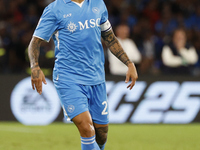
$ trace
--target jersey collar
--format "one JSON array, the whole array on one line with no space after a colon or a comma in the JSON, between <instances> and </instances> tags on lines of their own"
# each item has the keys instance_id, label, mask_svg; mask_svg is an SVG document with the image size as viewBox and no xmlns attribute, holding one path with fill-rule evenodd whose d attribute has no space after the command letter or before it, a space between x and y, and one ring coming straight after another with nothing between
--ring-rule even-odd
<instances>
[{"instance_id":1,"label":"jersey collar","mask_svg":"<svg viewBox=\"0 0 200 150\"><path fill-rule=\"evenodd\" d=\"M63 3L68 3L72 1L70 0L62 0L65 2Z\"/></svg>"},{"instance_id":2,"label":"jersey collar","mask_svg":"<svg viewBox=\"0 0 200 150\"><path fill-rule=\"evenodd\" d=\"M71 0L63 0L65 4L66 3L71 2Z\"/></svg>"}]
</instances>

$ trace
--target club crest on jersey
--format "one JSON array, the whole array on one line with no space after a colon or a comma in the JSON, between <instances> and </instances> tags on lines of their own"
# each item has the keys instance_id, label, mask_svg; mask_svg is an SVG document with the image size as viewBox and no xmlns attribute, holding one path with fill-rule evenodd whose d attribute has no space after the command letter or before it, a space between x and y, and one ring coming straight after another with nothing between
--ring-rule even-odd
<instances>
[{"instance_id":1,"label":"club crest on jersey","mask_svg":"<svg viewBox=\"0 0 200 150\"><path fill-rule=\"evenodd\" d=\"M76 30L78 26L74 23L70 22L67 27L68 30L73 33L75 30L76 32Z\"/></svg>"},{"instance_id":2,"label":"club crest on jersey","mask_svg":"<svg viewBox=\"0 0 200 150\"><path fill-rule=\"evenodd\" d=\"M99 14L99 9L97 7L93 7L92 10L93 12L97 14L98 12Z\"/></svg>"}]
</instances>

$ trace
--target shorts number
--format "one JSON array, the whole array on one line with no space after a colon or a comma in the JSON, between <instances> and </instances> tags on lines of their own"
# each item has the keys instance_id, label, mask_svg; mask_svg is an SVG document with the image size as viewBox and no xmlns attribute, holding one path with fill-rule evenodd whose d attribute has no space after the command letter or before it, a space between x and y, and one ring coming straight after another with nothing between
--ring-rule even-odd
<instances>
[{"instance_id":1,"label":"shorts number","mask_svg":"<svg viewBox=\"0 0 200 150\"><path fill-rule=\"evenodd\" d=\"M106 111L108 106L107 101L105 101L101 104L104 105L105 105L105 107L102 112L102 115L107 115L109 113Z\"/></svg>"}]
</instances>

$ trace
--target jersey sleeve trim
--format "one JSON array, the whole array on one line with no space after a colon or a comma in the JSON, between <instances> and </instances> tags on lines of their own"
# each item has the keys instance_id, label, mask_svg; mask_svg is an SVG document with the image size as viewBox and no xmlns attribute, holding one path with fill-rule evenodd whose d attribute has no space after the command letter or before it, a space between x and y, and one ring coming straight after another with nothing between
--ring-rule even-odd
<instances>
[{"instance_id":1,"label":"jersey sleeve trim","mask_svg":"<svg viewBox=\"0 0 200 150\"><path fill-rule=\"evenodd\" d=\"M103 32L107 32L111 30L112 28L111 24L110 23L108 19L106 22L100 25L102 33Z\"/></svg>"},{"instance_id":2,"label":"jersey sleeve trim","mask_svg":"<svg viewBox=\"0 0 200 150\"><path fill-rule=\"evenodd\" d=\"M46 40L38 36L34 35L32 36L35 37L36 37L47 42L51 41L49 40L51 39L47 40Z\"/></svg>"}]
</instances>

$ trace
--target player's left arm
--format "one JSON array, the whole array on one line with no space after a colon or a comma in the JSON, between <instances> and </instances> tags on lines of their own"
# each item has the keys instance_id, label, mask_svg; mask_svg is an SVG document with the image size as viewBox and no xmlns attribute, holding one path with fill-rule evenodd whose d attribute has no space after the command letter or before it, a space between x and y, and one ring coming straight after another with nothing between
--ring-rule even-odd
<instances>
[{"instance_id":1,"label":"player's left arm","mask_svg":"<svg viewBox=\"0 0 200 150\"><path fill-rule=\"evenodd\" d=\"M134 64L135 63L132 63L123 49L113 32L112 29L107 32L102 32L101 35L104 40L106 45L110 50L112 54L113 54L128 67L128 70L126 74L126 78L125 82L128 83L131 77L132 82L126 87L132 89L135 84L135 83L138 78L138 76L136 68Z\"/></svg>"}]
</instances>

